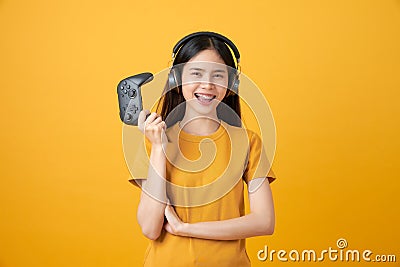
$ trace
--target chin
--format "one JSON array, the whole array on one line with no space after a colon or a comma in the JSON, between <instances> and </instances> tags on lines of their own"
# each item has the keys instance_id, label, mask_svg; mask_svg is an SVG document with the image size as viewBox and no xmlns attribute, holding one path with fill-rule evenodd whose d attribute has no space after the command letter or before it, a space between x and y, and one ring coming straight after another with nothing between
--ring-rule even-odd
<instances>
[{"instance_id":1,"label":"chin","mask_svg":"<svg viewBox=\"0 0 400 267\"><path fill-rule=\"evenodd\" d=\"M194 115L203 116L214 118L216 115L216 108L219 103L219 102L215 100L210 103L206 105L200 103L199 104L197 100L193 101L189 102L191 103L187 103L186 108L187 112L189 112Z\"/></svg>"}]
</instances>

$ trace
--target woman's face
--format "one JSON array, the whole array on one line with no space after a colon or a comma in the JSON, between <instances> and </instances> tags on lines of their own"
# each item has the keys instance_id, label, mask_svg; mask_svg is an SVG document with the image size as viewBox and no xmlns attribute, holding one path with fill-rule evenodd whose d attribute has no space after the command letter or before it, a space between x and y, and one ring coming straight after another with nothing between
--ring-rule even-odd
<instances>
[{"instance_id":1,"label":"woman's face","mask_svg":"<svg viewBox=\"0 0 400 267\"><path fill-rule=\"evenodd\" d=\"M214 50L209 49L201 51L185 64L182 71L182 92L185 99L187 108L191 108L200 115L205 115L215 111L217 105L225 96L228 84L228 68L219 54Z\"/></svg>"}]
</instances>

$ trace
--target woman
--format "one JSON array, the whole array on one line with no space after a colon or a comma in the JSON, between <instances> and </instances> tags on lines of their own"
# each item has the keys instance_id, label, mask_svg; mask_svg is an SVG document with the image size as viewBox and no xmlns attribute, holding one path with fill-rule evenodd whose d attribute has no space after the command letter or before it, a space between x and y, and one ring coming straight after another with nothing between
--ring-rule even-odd
<instances>
[{"instance_id":1,"label":"woman","mask_svg":"<svg viewBox=\"0 0 400 267\"><path fill-rule=\"evenodd\" d=\"M260 137L253 132L240 127L240 106L237 91L238 82L237 67L240 55L233 43L224 36L210 32L198 32L183 38L173 50L176 54L170 74L168 84L156 112L141 111L138 124L146 139L146 148L138 154L133 174L136 183L141 186L142 191L137 213L138 221L144 235L151 240L145 256L144 266L251 266L245 248L245 238L255 236L273 234L275 221L272 195L269 184L275 179L265 155ZM251 188L257 188L249 193L250 213L245 216L244 207L244 182Z\"/></svg>"}]
</instances>

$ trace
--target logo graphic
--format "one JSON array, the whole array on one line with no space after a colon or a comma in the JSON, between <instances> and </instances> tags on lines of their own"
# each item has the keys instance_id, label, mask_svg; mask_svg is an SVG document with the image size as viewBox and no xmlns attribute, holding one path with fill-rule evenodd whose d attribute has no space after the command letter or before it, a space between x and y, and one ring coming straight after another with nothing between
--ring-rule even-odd
<instances>
[{"instance_id":1,"label":"logo graphic","mask_svg":"<svg viewBox=\"0 0 400 267\"><path fill-rule=\"evenodd\" d=\"M300 251L292 248L290 251L282 249L278 250L273 249L269 249L267 245L262 249L257 252L257 257L259 261L276 261L276 260L284 262L290 261L291 262L320 262L327 261L334 262L338 261L343 262L396 262L396 255L392 254L375 254L369 249L361 251L354 249L346 249L348 246L347 240L343 238L339 238L336 243L338 249L331 247L318 251L311 249L305 249Z\"/></svg>"},{"instance_id":2,"label":"logo graphic","mask_svg":"<svg viewBox=\"0 0 400 267\"><path fill-rule=\"evenodd\" d=\"M347 239L341 238L337 240L337 246L339 249L343 249L347 247L347 245L348 245L346 240Z\"/></svg>"}]
</instances>

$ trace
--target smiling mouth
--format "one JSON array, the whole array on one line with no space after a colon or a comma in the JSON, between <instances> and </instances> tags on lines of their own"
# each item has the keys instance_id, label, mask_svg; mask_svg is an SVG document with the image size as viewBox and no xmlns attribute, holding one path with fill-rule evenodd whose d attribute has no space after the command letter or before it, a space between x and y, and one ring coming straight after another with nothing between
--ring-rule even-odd
<instances>
[{"instance_id":1,"label":"smiling mouth","mask_svg":"<svg viewBox=\"0 0 400 267\"><path fill-rule=\"evenodd\" d=\"M208 103L212 101L212 100L216 98L216 95L207 94L195 93L194 92L195 97L202 103Z\"/></svg>"}]
</instances>

